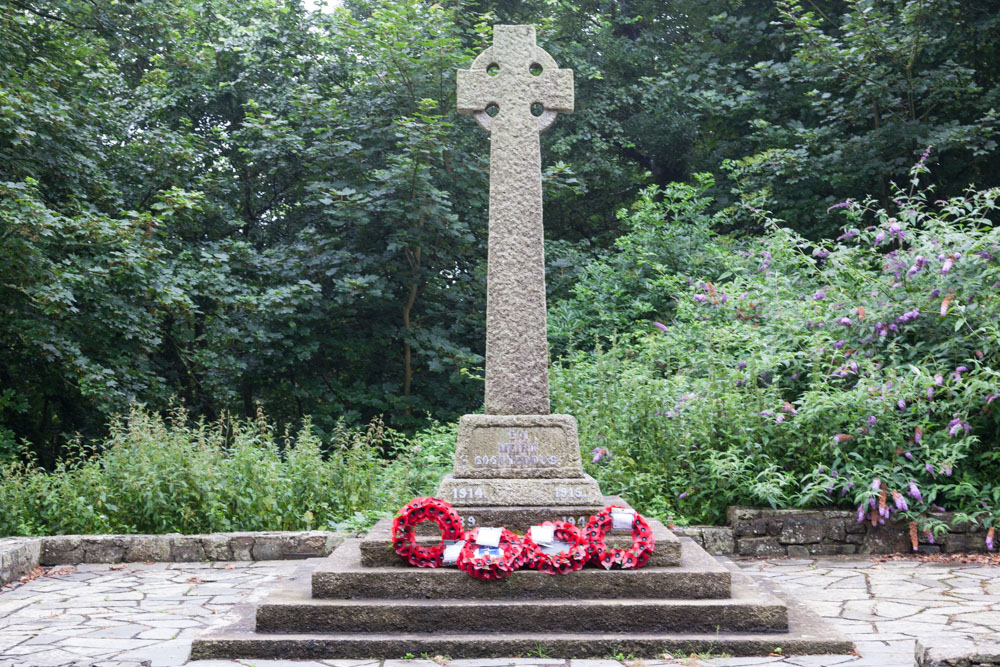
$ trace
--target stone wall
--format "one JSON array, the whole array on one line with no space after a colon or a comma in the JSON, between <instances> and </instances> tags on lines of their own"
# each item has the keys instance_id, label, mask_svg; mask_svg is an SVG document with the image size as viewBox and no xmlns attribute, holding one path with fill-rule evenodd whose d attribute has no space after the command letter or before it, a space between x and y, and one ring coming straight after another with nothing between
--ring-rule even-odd
<instances>
[{"instance_id":1,"label":"stone wall","mask_svg":"<svg viewBox=\"0 0 1000 667\"><path fill-rule=\"evenodd\" d=\"M0 542L0 587L20 578L34 570L39 565L41 550L41 544L38 539L26 538L2 538Z\"/></svg>"},{"instance_id":2,"label":"stone wall","mask_svg":"<svg viewBox=\"0 0 1000 667\"><path fill-rule=\"evenodd\" d=\"M278 560L326 556L344 540L344 534L324 531L303 532L247 532L192 535L169 534L163 535L95 535L53 536L40 538L42 546L40 561L41 565L135 562L153 561L160 562L232 561Z\"/></svg>"},{"instance_id":3,"label":"stone wall","mask_svg":"<svg viewBox=\"0 0 1000 667\"><path fill-rule=\"evenodd\" d=\"M872 526L868 523L859 523L853 511L829 510L781 510L739 507L730 507L728 511L728 527L696 526L679 528L676 533L691 537L712 554L729 554L746 557L799 557L912 552L908 523L889 521L884 525ZM925 535L920 535L920 552L925 553L986 551L985 532L966 525L953 522L950 514L944 513L938 516L953 527L947 534L937 537L934 545L930 544Z\"/></svg>"},{"instance_id":4,"label":"stone wall","mask_svg":"<svg viewBox=\"0 0 1000 667\"><path fill-rule=\"evenodd\" d=\"M168 534L164 535L77 535L0 539L0 587L22 577L40 565L49 566L89 563L234 561L279 560L327 556L346 539L343 533L323 531L302 532L248 532L195 535Z\"/></svg>"}]
</instances>

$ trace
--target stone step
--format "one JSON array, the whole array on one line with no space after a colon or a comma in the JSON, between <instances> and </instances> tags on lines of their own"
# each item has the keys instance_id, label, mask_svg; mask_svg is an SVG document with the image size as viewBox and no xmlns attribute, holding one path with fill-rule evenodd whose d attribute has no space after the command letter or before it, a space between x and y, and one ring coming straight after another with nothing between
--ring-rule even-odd
<instances>
[{"instance_id":1,"label":"stone step","mask_svg":"<svg viewBox=\"0 0 1000 667\"><path fill-rule=\"evenodd\" d=\"M393 550L391 538L391 529L392 519L386 518L378 521L360 543L362 567L408 566ZM657 519L648 519L655 541L655 550L646 566L668 567L679 565L681 558L680 540ZM627 533L609 533L605 542L610 546L625 548L631 546L631 535ZM417 542L424 544L437 544L441 534L432 532L430 528L437 529L432 523L426 532L417 532ZM478 525L494 525L485 522ZM518 532L526 532L527 528Z\"/></svg>"},{"instance_id":2,"label":"stone step","mask_svg":"<svg viewBox=\"0 0 1000 667\"><path fill-rule=\"evenodd\" d=\"M622 653L650 659L664 654L725 653L736 656L767 655L778 650L785 655L852 652L853 644L813 613L765 580L752 579L740 573L731 563L722 563L730 573L736 605L747 609L752 600L767 606L784 604L787 632L733 632L717 626L700 633L686 626L674 632L651 631L641 615L617 614L637 621L621 625L618 632L588 627L578 614L570 632L543 632L533 626L531 613L550 600L533 602L514 600L499 605L494 601L463 600L464 609L487 604L509 623L496 632L472 632L464 625L467 614L455 614L453 626L433 626L423 632L413 632L412 614L405 619L404 632L395 632L368 625L372 617L355 616L354 622L365 632L311 632L293 617L296 632L256 632L257 613L253 605L238 605L227 624L211 628L194 639L190 659L286 659L395 658L416 654L447 655L457 659L541 654L559 658L603 657ZM271 596L265 604L288 605L315 602L344 606L345 600L307 600L314 564L309 564ZM445 603L449 600L382 601L383 605L408 605L411 612L419 602L421 610ZM697 613L713 602L722 608L734 600L687 600L689 610ZM637 608L635 600L603 600L609 611L616 602ZM559 605L593 605L593 601L576 599L559 601ZM426 617L420 611L417 622L427 627ZM664 601L647 601L647 610ZM355 609L365 609L362 601L356 601ZM701 548L691 542L691 549L699 553Z\"/></svg>"},{"instance_id":3,"label":"stone step","mask_svg":"<svg viewBox=\"0 0 1000 667\"><path fill-rule=\"evenodd\" d=\"M364 631L391 634L402 632L450 633L487 633L508 631L513 623L536 633L571 632L585 627L592 632L779 632L787 630L787 609L783 602L756 590L733 585L731 599L610 599L572 598L533 600L459 599L311 599L307 581L271 593L257 608L257 632L290 632L339 633ZM456 571L455 576L468 577Z\"/></svg>"},{"instance_id":4,"label":"stone step","mask_svg":"<svg viewBox=\"0 0 1000 667\"><path fill-rule=\"evenodd\" d=\"M727 598L730 594L731 575L729 570L687 538L679 541L682 556L678 565L666 567L649 565L637 570L605 570L599 566L564 575L554 576L531 570L520 570L501 582L485 582L473 578L455 568L417 568L408 566L396 556L391 566L363 567L359 539L348 540L317 565L312 575L312 595L317 598L431 599L438 598L466 599L643 598L655 591L656 595L669 598Z\"/></svg>"},{"instance_id":5,"label":"stone step","mask_svg":"<svg viewBox=\"0 0 1000 667\"><path fill-rule=\"evenodd\" d=\"M766 656L780 649L782 655L845 654L854 650L854 643L846 639L816 634L807 629L783 635L746 633L584 633L540 634L536 633L460 634L455 635L399 633L390 636L364 633L320 634L260 634L227 626L194 639L190 660L236 659L257 660L306 660L378 658L403 658L415 655L446 656L456 659L541 655L550 658L606 658L611 655L627 655L639 658L658 658L665 654L677 655L706 654L740 656Z\"/></svg>"},{"instance_id":6,"label":"stone step","mask_svg":"<svg viewBox=\"0 0 1000 667\"><path fill-rule=\"evenodd\" d=\"M631 655L640 658L656 658L665 653L685 656L694 653L728 654L734 656L765 656L777 651L786 656L809 654L844 654L854 651L853 643L795 600L784 599L788 610L788 630L776 633L727 632L715 629L702 633L685 630L673 633L635 631L542 633L515 618L510 623L524 629L498 633L444 632L440 631L381 634L376 632L346 633L255 633L255 616L252 606L239 607L239 615L226 625L211 628L194 639L190 660L227 659L306 659L401 658L410 655L446 655L452 658L481 658L526 655L543 655L554 658L599 658L617 654Z\"/></svg>"}]
</instances>

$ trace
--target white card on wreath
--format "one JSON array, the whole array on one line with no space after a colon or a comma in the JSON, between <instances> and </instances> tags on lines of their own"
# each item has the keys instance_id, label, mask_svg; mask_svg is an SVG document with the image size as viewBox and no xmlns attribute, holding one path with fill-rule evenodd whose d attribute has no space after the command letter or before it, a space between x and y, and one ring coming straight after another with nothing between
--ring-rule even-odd
<instances>
[{"instance_id":1,"label":"white card on wreath","mask_svg":"<svg viewBox=\"0 0 1000 667\"><path fill-rule=\"evenodd\" d=\"M529 532L532 540L540 546L549 545L554 541L554 526L540 526L536 525L531 527Z\"/></svg>"},{"instance_id":2,"label":"white card on wreath","mask_svg":"<svg viewBox=\"0 0 1000 667\"><path fill-rule=\"evenodd\" d=\"M457 563L457 559L462 549L466 543L463 539L450 544L447 544L443 553L443 565L452 565Z\"/></svg>"},{"instance_id":3,"label":"white card on wreath","mask_svg":"<svg viewBox=\"0 0 1000 667\"><path fill-rule=\"evenodd\" d=\"M480 527L478 530L476 540L476 544L480 546L493 547L498 547L503 529L499 527Z\"/></svg>"},{"instance_id":4,"label":"white card on wreath","mask_svg":"<svg viewBox=\"0 0 1000 667\"><path fill-rule=\"evenodd\" d=\"M633 525L635 514L635 510L622 508L613 510L611 515L612 519L612 530L631 530Z\"/></svg>"}]
</instances>

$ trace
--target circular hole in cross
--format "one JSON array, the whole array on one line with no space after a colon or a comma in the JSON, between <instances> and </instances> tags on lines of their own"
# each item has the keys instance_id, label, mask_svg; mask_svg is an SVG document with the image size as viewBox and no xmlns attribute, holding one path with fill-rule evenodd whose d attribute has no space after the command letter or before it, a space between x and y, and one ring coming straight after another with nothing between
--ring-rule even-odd
<instances>
[{"instance_id":1,"label":"circular hole in cross","mask_svg":"<svg viewBox=\"0 0 1000 667\"><path fill-rule=\"evenodd\" d=\"M544 107L542 103L536 102L531 105L531 112L533 116L537 117L541 116L544 112Z\"/></svg>"},{"instance_id":2,"label":"circular hole in cross","mask_svg":"<svg viewBox=\"0 0 1000 667\"><path fill-rule=\"evenodd\" d=\"M500 66L496 63L490 63L486 69L487 73L491 76L496 76L500 70Z\"/></svg>"},{"instance_id":3,"label":"circular hole in cross","mask_svg":"<svg viewBox=\"0 0 1000 667\"><path fill-rule=\"evenodd\" d=\"M491 117L495 117L499 112L499 105L495 103L490 103L492 104L487 105L485 109L486 114Z\"/></svg>"},{"instance_id":4,"label":"circular hole in cross","mask_svg":"<svg viewBox=\"0 0 1000 667\"><path fill-rule=\"evenodd\" d=\"M539 76L543 71L543 67L538 63L532 63L529 68L529 73L535 76Z\"/></svg>"}]
</instances>

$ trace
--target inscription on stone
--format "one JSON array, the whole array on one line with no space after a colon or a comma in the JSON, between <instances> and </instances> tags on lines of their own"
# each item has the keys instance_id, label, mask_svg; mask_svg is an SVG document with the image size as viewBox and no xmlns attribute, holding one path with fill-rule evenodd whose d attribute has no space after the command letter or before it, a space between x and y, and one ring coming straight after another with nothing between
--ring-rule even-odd
<instances>
[{"instance_id":1,"label":"inscription on stone","mask_svg":"<svg viewBox=\"0 0 1000 667\"><path fill-rule=\"evenodd\" d=\"M474 455L472 464L477 468L534 467L560 466L560 457L552 454L547 454L541 451L537 440L527 429L507 429L507 438L497 443L495 454L487 455Z\"/></svg>"},{"instance_id":2,"label":"inscription on stone","mask_svg":"<svg viewBox=\"0 0 1000 667\"><path fill-rule=\"evenodd\" d=\"M547 416L542 418L552 421L552 425L480 425L460 431L459 447L456 456L456 477L477 478L522 477L569 478L582 476L579 460L579 450L575 438L575 429L569 429L556 417Z\"/></svg>"}]
</instances>

